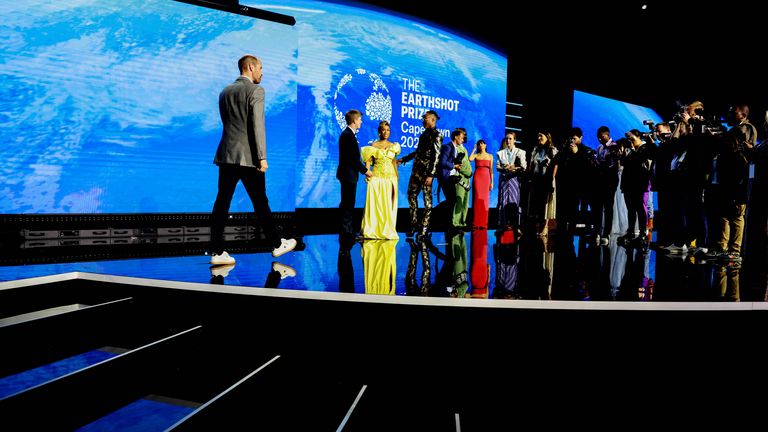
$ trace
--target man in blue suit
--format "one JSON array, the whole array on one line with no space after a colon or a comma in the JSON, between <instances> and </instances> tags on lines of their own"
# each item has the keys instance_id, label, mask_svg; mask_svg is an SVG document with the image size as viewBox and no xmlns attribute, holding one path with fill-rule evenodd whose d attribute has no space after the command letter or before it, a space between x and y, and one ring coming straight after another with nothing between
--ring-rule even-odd
<instances>
[{"instance_id":1,"label":"man in blue suit","mask_svg":"<svg viewBox=\"0 0 768 432\"><path fill-rule=\"evenodd\" d=\"M356 134L362 123L362 112L353 109L344 114L347 126L339 137L339 162L336 176L340 183L341 189L341 201L339 206L341 213L341 236L354 239L358 233L358 229L353 229L353 216L358 178L358 173L363 174L369 179L373 173L362 163L359 145Z\"/></svg>"},{"instance_id":2,"label":"man in blue suit","mask_svg":"<svg viewBox=\"0 0 768 432\"><path fill-rule=\"evenodd\" d=\"M466 224L467 202L469 183L468 179L471 174L471 168L466 157L466 151L462 144L466 137L466 132L457 127L451 134L451 142L441 145L437 168L438 180L446 198L447 207L451 212L451 229L456 230L462 230Z\"/></svg>"}]
</instances>

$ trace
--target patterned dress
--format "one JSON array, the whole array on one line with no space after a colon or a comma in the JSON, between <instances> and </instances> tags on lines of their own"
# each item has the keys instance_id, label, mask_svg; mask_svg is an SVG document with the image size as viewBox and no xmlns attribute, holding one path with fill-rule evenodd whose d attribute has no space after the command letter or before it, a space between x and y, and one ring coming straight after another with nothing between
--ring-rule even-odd
<instances>
[{"instance_id":1,"label":"patterned dress","mask_svg":"<svg viewBox=\"0 0 768 432\"><path fill-rule=\"evenodd\" d=\"M498 225L500 230L506 227L516 227L519 225L520 203L520 187L519 174L501 170L503 166L511 165L525 169L527 166L525 151L515 147L510 150L505 148L497 152L497 169L499 169L498 210Z\"/></svg>"}]
</instances>

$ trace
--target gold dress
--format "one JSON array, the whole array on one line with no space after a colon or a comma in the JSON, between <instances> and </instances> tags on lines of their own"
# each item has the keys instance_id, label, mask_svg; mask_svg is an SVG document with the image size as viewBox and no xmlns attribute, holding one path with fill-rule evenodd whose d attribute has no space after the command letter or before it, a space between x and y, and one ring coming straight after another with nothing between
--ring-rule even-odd
<instances>
[{"instance_id":1,"label":"gold dress","mask_svg":"<svg viewBox=\"0 0 768 432\"><path fill-rule=\"evenodd\" d=\"M398 206L398 177L393 161L401 151L400 144L395 144L385 149L368 146L362 147L362 158L364 163L371 162L373 175L368 182L364 215L362 222L362 234L365 239L381 239L392 240L399 239L396 229L396 221Z\"/></svg>"},{"instance_id":2,"label":"gold dress","mask_svg":"<svg viewBox=\"0 0 768 432\"><path fill-rule=\"evenodd\" d=\"M395 295L396 259L396 249L397 241L393 240L373 240L364 242L361 249L364 269L365 289L365 294Z\"/></svg>"}]
</instances>

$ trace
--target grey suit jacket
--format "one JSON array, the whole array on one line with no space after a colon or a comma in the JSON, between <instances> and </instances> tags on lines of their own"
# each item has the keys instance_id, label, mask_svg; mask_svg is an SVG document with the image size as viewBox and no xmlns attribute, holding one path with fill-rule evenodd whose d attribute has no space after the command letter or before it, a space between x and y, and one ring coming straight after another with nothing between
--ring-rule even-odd
<instances>
[{"instance_id":1,"label":"grey suit jacket","mask_svg":"<svg viewBox=\"0 0 768 432\"><path fill-rule=\"evenodd\" d=\"M266 158L265 108L264 110L265 93L264 88L252 82L246 77L241 76L221 91L219 98L219 107L223 128L222 136L213 162L218 165L223 164L229 164L258 167L258 161Z\"/></svg>"}]
</instances>

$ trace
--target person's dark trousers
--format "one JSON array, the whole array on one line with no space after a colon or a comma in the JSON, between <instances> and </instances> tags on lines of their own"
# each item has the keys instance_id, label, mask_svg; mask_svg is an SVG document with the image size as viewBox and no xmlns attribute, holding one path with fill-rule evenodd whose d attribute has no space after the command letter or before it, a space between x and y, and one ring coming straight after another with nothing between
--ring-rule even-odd
<instances>
[{"instance_id":1,"label":"person's dark trousers","mask_svg":"<svg viewBox=\"0 0 768 432\"><path fill-rule=\"evenodd\" d=\"M339 247L337 263L337 270L339 277L339 292L355 293L354 282L354 271L351 256L351 250L354 240L350 240L347 236L339 236Z\"/></svg>"},{"instance_id":2,"label":"person's dark trousers","mask_svg":"<svg viewBox=\"0 0 768 432\"><path fill-rule=\"evenodd\" d=\"M636 222L640 235L647 233L647 223L648 219L647 210L644 200L644 196L645 192L629 191L631 192L624 191L624 198L628 213L628 225L627 234L632 233L635 229Z\"/></svg>"},{"instance_id":3,"label":"person's dark trousers","mask_svg":"<svg viewBox=\"0 0 768 432\"><path fill-rule=\"evenodd\" d=\"M595 234L604 237L611 234L613 221L613 210L615 195L617 184L600 184L593 193L592 208L593 223Z\"/></svg>"},{"instance_id":4,"label":"person's dark trousers","mask_svg":"<svg viewBox=\"0 0 768 432\"><path fill-rule=\"evenodd\" d=\"M446 227L452 227L452 218L453 210L455 206L457 200L456 189L455 191L456 185L454 181L450 179L443 183L439 183L441 190L443 190L445 197L445 204L443 204L447 210L446 214L447 216Z\"/></svg>"},{"instance_id":5,"label":"person's dark trousers","mask_svg":"<svg viewBox=\"0 0 768 432\"><path fill-rule=\"evenodd\" d=\"M747 206L746 225L742 249L746 252L742 254L749 256L751 252L755 256L767 257L768 251L768 187L764 187L755 183L749 198L749 205Z\"/></svg>"},{"instance_id":6,"label":"person's dark trousers","mask_svg":"<svg viewBox=\"0 0 768 432\"><path fill-rule=\"evenodd\" d=\"M340 180L341 190L341 201L339 207L341 214L341 233L354 236L358 230L353 228L353 215L354 211L357 185L357 182L348 182Z\"/></svg>"},{"instance_id":7,"label":"person's dark trousers","mask_svg":"<svg viewBox=\"0 0 768 432\"><path fill-rule=\"evenodd\" d=\"M671 182L659 193L659 210L664 219L659 224L660 234L663 234L663 242L681 246L686 243L686 207L685 202L687 198L686 190L680 179L675 179Z\"/></svg>"},{"instance_id":8,"label":"person's dark trousers","mask_svg":"<svg viewBox=\"0 0 768 432\"><path fill-rule=\"evenodd\" d=\"M654 220L653 225L657 235L656 243L660 245L668 245L672 243L672 233L670 230L673 220L671 195L668 190L662 189L657 191L658 210L654 215Z\"/></svg>"},{"instance_id":9,"label":"person's dark trousers","mask_svg":"<svg viewBox=\"0 0 768 432\"><path fill-rule=\"evenodd\" d=\"M573 231L579 214L579 208L580 198L576 189L567 187L564 183L558 182L557 187L556 215L558 231L562 232Z\"/></svg>"},{"instance_id":10,"label":"person's dark trousers","mask_svg":"<svg viewBox=\"0 0 768 432\"><path fill-rule=\"evenodd\" d=\"M281 276L280 272L276 271L273 270L268 273L265 283L264 287L267 288L277 288L281 280Z\"/></svg>"},{"instance_id":11,"label":"person's dark trousers","mask_svg":"<svg viewBox=\"0 0 768 432\"><path fill-rule=\"evenodd\" d=\"M710 184L706 186L704 193L704 207L706 222L706 243L697 242L697 246L704 247L716 248L721 234L721 226L719 222L724 213L724 210L731 207L726 207L725 203L731 202L728 191L723 189L722 185Z\"/></svg>"},{"instance_id":12,"label":"person's dark trousers","mask_svg":"<svg viewBox=\"0 0 768 432\"><path fill-rule=\"evenodd\" d=\"M685 206L685 222L686 242L689 243L696 239L698 247L703 247L706 243L706 237L707 231L704 205L703 201L704 185L693 185L688 183L684 192L685 196L684 204Z\"/></svg>"},{"instance_id":13,"label":"person's dark trousers","mask_svg":"<svg viewBox=\"0 0 768 432\"><path fill-rule=\"evenodd\" d=\"M232 198L238 182L242 181L254 207L254 211L263 230L268 243L274 248L279 247L282 241L275 230L266 192L265 181L265 174L252 167L222 164L219 168L218 192L211 216L211 254L221 254L224 250L223 234L227 219Z\"/></svg>"}]
</instances>

